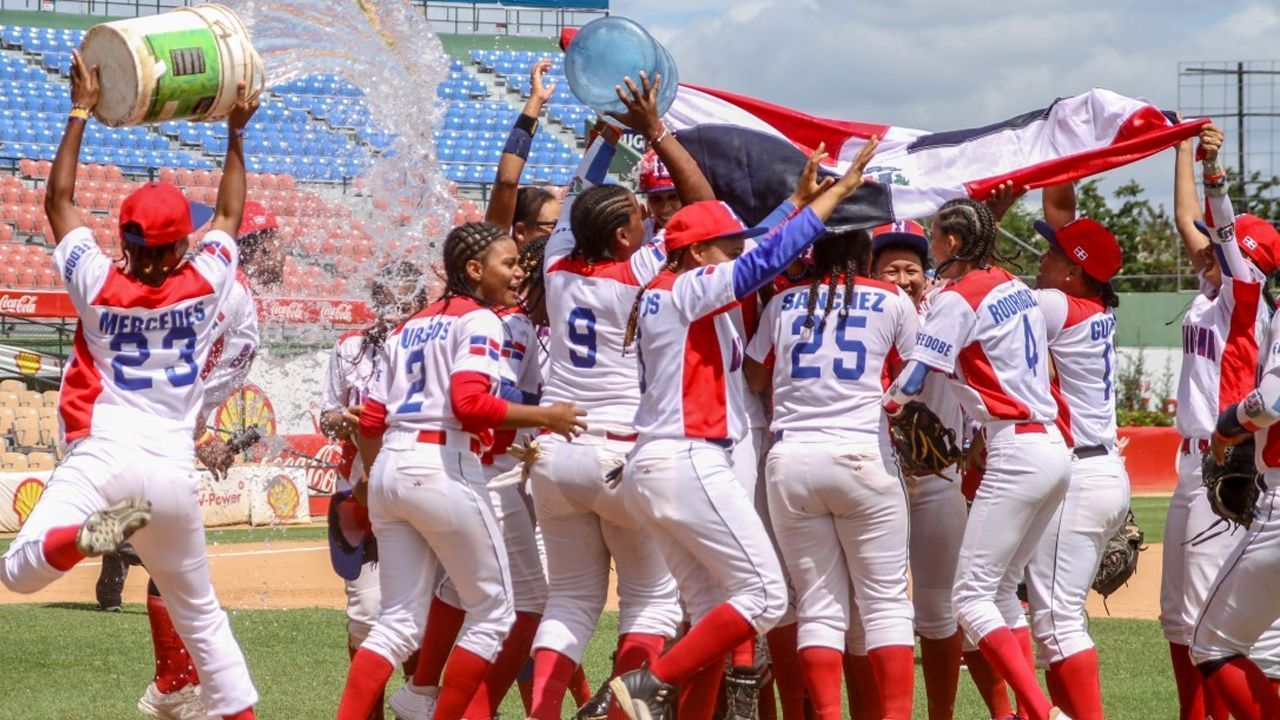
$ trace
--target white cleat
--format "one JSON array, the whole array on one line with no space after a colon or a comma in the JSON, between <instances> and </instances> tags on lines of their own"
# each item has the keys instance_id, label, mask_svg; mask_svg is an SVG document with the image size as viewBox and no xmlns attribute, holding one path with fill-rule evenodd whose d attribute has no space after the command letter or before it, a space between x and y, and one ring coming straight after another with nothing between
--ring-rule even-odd
<instances>
[{"instance_id":1,"label":"white cleat","mask_svg":"<svg viewBox=\"0 0 1280 720\"><path fill-rule=\"evenodd\" d=\"M413 689L411 682L407 682L389 698L388 704L397 720L431 720L436 707L438 688L433 687Z\"/></svg>"},{"instance_id":2,"label":"white cleat","mask_svg":"<svg viewBox=\"0 0 1280 720\"><path fill-rule=\"evenodd\" d=\"M151 516L151 502L143 499L131 497L91 514L83 523L75 538L77 547L87 558L114 552L135 532L148 524Z\"/></svg>"},{"instance_id":3,"label":"white cleat","mask_svg":"<svg viewBox=\"0 0 1280 720\"><path fill-rule=\"evenodd\" d=\"M209 720L210 716L205 709L200 685L187 685L170 693L161 693L153 681L148 686L143 696L138 702L137 708L143 715L160 720Z\"/></svg>"}]
</instances>

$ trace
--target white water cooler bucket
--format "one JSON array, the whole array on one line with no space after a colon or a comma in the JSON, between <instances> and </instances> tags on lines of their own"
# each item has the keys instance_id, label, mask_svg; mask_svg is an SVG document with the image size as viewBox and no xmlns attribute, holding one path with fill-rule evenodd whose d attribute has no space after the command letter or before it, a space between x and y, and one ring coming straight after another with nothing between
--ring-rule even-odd
<instances>
[{"instance_id":1,"label":"white water cooler bucket","mask_svg":"<svg viewBox=\"0 0 1280 720\"><path fill-rule=\"evenodd\" d=\"M249 34L239 17L225 5L210 3L152 16L109 22L92 27L85 35L80 51L87 66L99 65L102 92L94 113L98 120L109 126L125 126L180 119L212 121L227 117L236 100L237 83L244 81L250 96L256 96L266 85L262 61L250 43Z\"/></svg>"}]
</instances>

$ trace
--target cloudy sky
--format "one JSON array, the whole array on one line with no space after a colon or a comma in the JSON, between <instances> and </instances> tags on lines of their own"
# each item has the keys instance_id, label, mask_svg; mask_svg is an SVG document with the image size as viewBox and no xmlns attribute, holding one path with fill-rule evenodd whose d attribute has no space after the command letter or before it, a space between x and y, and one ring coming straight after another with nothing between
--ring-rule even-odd
<instances>
[{"instance_id":1,"label":"cloudy sky","mask_svg":"<svg viewBox=\"0 0 1280 720\"><path fill-rule=\"evenodd\" d=\"M611 11L640 21L673 52L683 80L747 94L819 115L936 130L953 129L993 122L1097 86L1131 96L1148 98L1163 109L1177 109L1179 61L1280 60L1280 3L1275 0L880 0L612 0ZM1107 185L1132 176L1146 186L1154 199L1170 206L1173 155L1171 150L1112 174ZM1279 80L1271 90L1280 106Z\"/></svg>"}]
</instances>

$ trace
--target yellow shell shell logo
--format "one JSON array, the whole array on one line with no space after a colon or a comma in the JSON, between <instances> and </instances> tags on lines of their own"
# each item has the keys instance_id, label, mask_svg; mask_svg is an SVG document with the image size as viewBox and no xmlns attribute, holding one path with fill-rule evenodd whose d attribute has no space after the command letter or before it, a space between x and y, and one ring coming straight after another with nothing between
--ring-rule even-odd
<instances>
[{"instance_id":1,"label":"yellow shell shell logo","mask_svg":"<svg viewBox=\"0 0 1280 720\"><path fill-rule=\"evenodd\" d=\"M23 525L42 495L44 488L44 483L36 478L28 478L19 484L15 491L12 507L18 518L19 526Z\"/></svg>"},{"instance_id":2,"label":"yellow shell shell logo","mask_svg":"<svg viewBox=\"0 0 1280 720\"><path fill-rule=\"evenodd\" d=\"M19 352L15 354L15 364L20 373L27 376L35 376L41 368L42 363L40 355L28 352Z\"/></svg>"},{"instance_id":3,"label":"yellow shell shell logo","mask_svg":"<svg viewBox=\"0 0 1280 720\"><path fill-rule=\"evenodd\" d=\"M267 502L278 520L292 519L297 511L300 500L299 494L292 480L287 475L279 475L266 487Z\"/></svg>"},{"instance_id":4,"label":"yellow shell shell logo","mask_svg":"<svg viewBox=\"0 0 1280 720\"><path fill-rule=\"evenodd\" d=\"M246 384L232 392L215 413L215 426L222 438L226 439L248 427L257 426L265 438L276 434L276 421L273 407L265 392L256 385Z\"/></svg>"}]
</instances>

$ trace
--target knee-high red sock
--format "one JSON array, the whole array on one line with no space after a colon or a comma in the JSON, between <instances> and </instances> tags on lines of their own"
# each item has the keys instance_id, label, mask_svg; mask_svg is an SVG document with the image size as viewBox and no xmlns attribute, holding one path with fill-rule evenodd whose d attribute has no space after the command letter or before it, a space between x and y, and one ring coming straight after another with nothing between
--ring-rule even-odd
<instances>
[{"instance_id":1,"label":"knee-high red sock","mask_svg":"<svg viewBox=\"0 0 1280 720\"><path fill-rule=\"evenodd\" d=\"M797 649L798 624L792 623L787 625L775 628L766 635L772 663L772 672L781 706L783 720L804 720L805 681Z\"/></svg>"},{"instance_id":2,"label":"knee-high red sock","mask_svg":"<svg viewBox=\"0 0 1280 720\"><path fill-rule=\"evenodd\" d=\"M1226 700L1222 695L1220 691L1215 689L1209 685L1205 683L1203 692L1205 709L1205 714L1206 720L1217 720L1217 718L1227 718L1231 716Z\"/></svg>"},{"instance_id":3,"label":"knee-high red sock","mask_svg":"<svg viewBox=\"0 0 1280 720\"><path fill-rule=\"evenodd\" d=\"M560 720L564 696L572 677L576 665L569 657L552 650L541 648L534 655L534 668L532 708L528 716L534 720Z\"/></svg>"},{"instance_id":4,"label":"knee-high red sock","mask_svg":"<svg viewBox=\"0 0 1280 720\"><path fill-rule=\"evenodd\" d=\"M711 720L720 696L721 685L723 677L723 654L721 660L707 664L681 684L676 715L681 720Z\"/></svg>"},{"instance_id":5,"label":"knee-high red sock","mask_svg":"<svg viewBox=\"0 0 1280 720\"><path fill-rule=\"evenodd\" d=\"M652 663L659 657L667 639L659 635L640 633L627 633L619 636L617 649L612 670L614 676L640 668L644 663Z\"/></svg>"},{"instance_id":6,"label":"knee-high red sock","mask_svg":"<svg viewBox=\"0 0 1280 720\"><path fill-rule=\"evenodd\" d=\"M575 669L569 684L569 691L574 699L575 705L579 707L587 702L593 695L592 689L586 676L582 666L578 665Z\"/></svg>"},{"instance_id":7,"label":"knee-high red sock","mask_svg":"<svg viewBox=\"0 0 1280 720\"><path fill-rule=\"evenodd\" d=\"M414 674L412 684L421 687L435 687L440 685L441 674L465 619L465 611L449 604L436 597L432 599L428 613L426 627L419 658Z\"/></svg>"},{"instance_id":8,"label":"knee-high red sock","mask_svg":"<svg viewBox=\"0 0 1280 720\"><path fill-rule=\"evenodd\" d=\"M1023 657L1027 665L1034 672L1036 669L1036 662L1034 654L1034 649L1029 627L1010 629L1017 641Z\"/></svg>"},{"instance_id":9,"label":"knee-high red sock","mask_svg":"<svg viewBox=\"0 0 1280 720\"><path fill-rule=\"evenodd\" d=\"M846 653L844 657L844 666L851 718L855 720L879 720L881 716L880 700L869 656Z\"/></svg>"},{"instance_id":10,"label":"knee-high red sock","mask_svg":"<svg viewBox=\"0 0 1280 720\"><path fill-rule=\"evenodd\" d=\"M1275 695L1267 678L1253 662L1243 657L1236 657L1208 671L1205 677L1206 688L1223 700L1235 720L1270 720L1280 717L1280 698ZM1219 720L1215 714L1214 720Z\"/></svg>"},{"instance_id":11,"label":"knee-high red sock","mask_svg":"<svg viewBox=\"0 0 1280 720\"><path fill-rule=\"evenodd\" d=\"M1204 684L1203 677L1192 661L1187 645L1171 643L1169 645L1172 668L1179 701L1180 713L1180 720L1206 720Z\"/></svg>"},{"instance_id":12,"label":"knee-high red sock","mask_svg":"<svg viewBox=\"0 0 1280 720\"><path fill-rule=\"evenodd\" d=\"M256 716L252 707L241 711L233 715L226 715L222 716L222 720L256 720Z\"/></svg>"},{"instance_id":13,"label":"knee-high red sock","mask_svg":"<svg viewBox=\"0 0 1280 720\"><path fill-rule=\"evenodd\" d=\"M675 685L681 684L711 663L720 663L729 651L743 641L754 636L755 630L745 617L729 603L723 603L715 608L689 630L687 635L657 659L651 667L653 674L661 681Z\"/></svg>"},{"instance_id":14,"label":"knee-high red sock","mask_svg":"<svg viewBox=\"0 0 1280 720\"><path fill-rule=\"evenodd\" d=\"M899 645L880 647L869 651L868 656L873 672L881 707L881 717L885 720L911 720L914 691L914 646Z\"/></svg>"},{"instance_id":15,"label":"knee-high red sock","mask_svg":"<svg viewBox=\"0 0 1280 720\"><path fill-rule=\"evenodd\" d=\"M838 650L832 648L813 646L797 651L803 680L812 703L817 720L837 720L841 717L842 707L840 693L844 654Z\"/></svg>"},{"instance_id":16,"label":"knee-high red sock","mask_svg":"<svg viewBox=\"0 0 1280 720\"><path fill-rule=\"evenodd\" d=\"M748 640L736 646L732 652L731 662L733 667L748 668L753 666L755 662L755 649L757 637L753 636Z\"/></svg>"},{"instance_id":17,"label":"knee-high red sock","mask_svg":"<svg viewBox=\"0 0 1280 720\"><path fill-rule=\"evenodd\" d=\"M440 685L438 700L433 720L460 720L476 690L487 675L492 666L491 662L476 654L461 647L455 647L447 659L447 670Z\"/></svg>"},{"instance_id":18,"label":"knee-high red sock","mask_svg":"<svg viewBox=\"0 0 1280 720\"><path fill-rule=\"evenodd\" d=\"M154 680L158 691L165 694L173 692L189 684L198 684L193 662L173 624L164 601L159 595L147 594L147 611L156 665Z\"/></svg>"},{"instance_id":19,"label":"knee-high red sock","mask_svg":"<svg viewBox=\"0 0 1280 720\"><path fill-rule=\"evenodd\" d=\"M778 720L777 706L775 689L776 685L776 681L770 673L766 675L761 685L759 692L758 716L759 720Z\"/></svg>"},{"instance_id":20,"label":"knee-high red sock","mask_svg":"<svg viewBox=\"0 0 1280 720\"><path fill-rule=\"evenodd\" d=\"M1006 684L995 671L981 651L974 650L962 653L966 666L980 696L988 708L992 718L1006 718L1013 715L1013 709L1008 697Z\"/></svg>"},{"instance_id":21,"label":"knee-high red sock","mask_svg":"<svg viewBox=\"0 0 1280 720\"><path fill-rule=\"evenodd\" d=\"M943 639L920 638L922 671L924 680L927 702L928 720L951 720L954 714L954 706L958 688L959 671L963 644L961 633L958 631L950 637Z\"/></svg>"},{"instance_id":22,"label":"knee-high red sock","mask_svg":"<svg viewBox=\"0 0 1280 720\"><path fill-rule=\"evenodd\" d=\"M352 660L337 713L337 720L366 720L383 694L387 682L394 670L392 663L382 656L370 650L360 649Z\"/></svg>"},{"instance_id":23,"label":"knee-high red sock","mask_svg":"<svg viewBox=\"0 0 1280 720\"><path fill-rule=\"evenodd\" d=\"M1025 654L1013 631L1006 627L1002 627L989 633L980 639L979 648L997 672L1002 676L1012 689L1018 701L1020 715L1030 720L1047 720L1051 706L1040 687L1032 667L1028 665Z\"/></svg>"},{"instance_id":24,"label":"knee-high red sock","mask_svg":"<svg viewBox=\"0 0 1280 720\"><path fill-rule=\"evenodd\" d=\"M76 525L54 528L50 529L43 538L41 548L44 559L54 568L64 572L69 570L85 558L76 545L76 538L81 526Z\"/></svg>"},{"instance_id":25,"label":"knee-high red sock","mask_svg":"<svg viewBox=\"0 0 1280 720\"><path fill-rule=\"evenodd\" d=\"M515 620L498 656L493 662L489 672L479 686L463 717L473 720L487 720L497 715L499 706L529 655L541 616L535 613L517 612Z\"/></svg>"},{"instance_id":26,"label":"knee-high red sock","mask_svg":"<svg viewBox=\"0 0 1280 720\"><path fill-rule=\"evenodd\" d=\"M1070 699L1060 674L1057 669L1057 663L1053 663L1044 672L1045 681L1052 704L1074 719L1075 716L1071 707Z\"/></svg>"},{"instance_id":27,"label":"knee-high red sock","mask_svg":"<svg viewBox=\"0 0 1280 720\"><path fill-rule=\"evenodd\" d=\"M1103 720L1103 714L1099 675L1098 655L1094 647L1071 655L1049 667L1061 684L1065 702L1057 703L1072 720Z\"/></svg>"}]
</instances>

